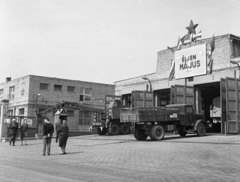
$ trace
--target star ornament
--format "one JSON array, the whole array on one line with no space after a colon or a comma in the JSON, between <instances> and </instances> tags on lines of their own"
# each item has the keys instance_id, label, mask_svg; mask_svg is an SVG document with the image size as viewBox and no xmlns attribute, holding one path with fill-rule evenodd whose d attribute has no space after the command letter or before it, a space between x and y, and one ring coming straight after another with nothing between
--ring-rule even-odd
<instances>
[{"instance_id":1,"label":"star ornament","mask_svg":"<svg viewBox=\"0 0 240 182\"><path fill-rule=\"evenodd\" d=\"M188 27L185 28L187 29L189 34L194 33L192 34L196 34L195 28L199 25L198 24L194 24L192 20L191 19L190 24Z\"/></svg>"}]
</instances>

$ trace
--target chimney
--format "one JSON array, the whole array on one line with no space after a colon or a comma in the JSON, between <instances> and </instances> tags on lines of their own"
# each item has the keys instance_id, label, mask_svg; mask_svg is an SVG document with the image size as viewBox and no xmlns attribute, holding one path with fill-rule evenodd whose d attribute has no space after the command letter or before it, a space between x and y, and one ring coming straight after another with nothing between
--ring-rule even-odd
<instances>
[{"instance_id":1,"label":"chimney","mask_svg":"<svg viewBox=\"0 0 240 182\"><path fill-rule=\"evenodd\" d=\"M11 81L11 77L6 77L6 82L7 82Z\"/></svg>"}]
</instances>

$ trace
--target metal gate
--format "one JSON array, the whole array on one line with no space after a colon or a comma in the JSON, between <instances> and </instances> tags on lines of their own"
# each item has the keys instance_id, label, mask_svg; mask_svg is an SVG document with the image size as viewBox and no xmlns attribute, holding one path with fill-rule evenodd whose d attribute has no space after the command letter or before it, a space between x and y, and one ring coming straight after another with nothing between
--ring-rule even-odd
<instances>
[{"instance_id":1,"label":"metal gate","mask_svg":"<svg viewBox=\"0 0 240 182\"><path fill-rule=\"evenodd\" d=\"M221 126L222 130L222 134L225 130L225 126L224 123L227 122L226 124L227 128L227 133L238 133L239 131L239 118L240 110L239 112L240 106L240 99L239 101L240 95L240 79L235 78L231 78L227 77L226 79L221 78L220 88L221 86L220 92L221 90L221 99L222 117L222 124Z\"/></svg>"},{"instance_id":2,"label":"metal gate","mask_svg":"<svg viewBox=\"0 0 240 182\"><path fill-rule=\"evenodd\" d=\"M172 104L185 104L185 103L194 105L194 88L193 86L177 85L173 85L172 87L171 85L170 102Z\"/></svg>"}]
</instances>

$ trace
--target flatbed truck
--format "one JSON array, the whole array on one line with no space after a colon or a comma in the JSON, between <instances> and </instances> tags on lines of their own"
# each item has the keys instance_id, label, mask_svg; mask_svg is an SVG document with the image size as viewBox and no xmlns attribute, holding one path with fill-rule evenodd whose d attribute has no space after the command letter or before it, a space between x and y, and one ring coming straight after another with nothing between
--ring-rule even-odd
<instances>
[{"instance_id":1,"label":"flatbed truck","mask_svg":"<svg viewBox=\"0 0 240 182\"><path fill-rule=\"evenodd\" d=\"M180 136L183 137L188 133L195 133L199 136L205 136L206 128L210 126L205 120L204 115L200 113L195 113L192 105L188 104L172 104L166 106L164 111L161 107L145 107L133 109L126 109L121 112L120 118L122 122L134 122L134 126L133 130L134 136L137 140L145 140L149 137L154 141L161 140L165 137L165 132L172 132L177 131Z\"/></svg>"}]
</instances>

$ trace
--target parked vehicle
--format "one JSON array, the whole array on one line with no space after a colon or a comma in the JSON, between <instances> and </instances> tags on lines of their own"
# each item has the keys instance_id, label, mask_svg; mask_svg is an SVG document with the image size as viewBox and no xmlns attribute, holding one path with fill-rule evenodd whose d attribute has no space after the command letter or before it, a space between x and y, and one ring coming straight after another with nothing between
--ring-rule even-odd
<instances>
[{"instance_id":1,"label":"parked vehicle","mask_svg":"<svg viewBox=\"0 0 240 182\"><path fill-rule=\"evenodd\" d=\"M134 122L130 121L121 121L120 118L121 113L123 109L123 108L127 108L125 104L123 104L123 100L121 96L108 95L105 100L106 106L106 113L101 115L101 121L93 123L93 127L97 127L97 132L100 136L101 135L111 134L109 135L127 134L132 133L132 129L134 125ZM152 92L144 91L133 91L131 94L131 108L136 108L148 106L153 106L153 94Z\"/></svg>"},{"instance_id":2,"label":"parked vehicle","mask_svg":"<svg viewBox=\"0 0 240 182\"><path fill-rule=\"evenodd\" d=\"M209 125L205 120L204 115L199 113L195 113L192 105L188 104L174 104L170 105L167 105L163 111L160 107L145 107L134 109L126 109L122 111L120 117L122 122L134 122L134 137L138 140L146 140L148 136L154 141L161 140L165 137L165 132L171 132L178 131L179 135L182 137L186 136L187 133L195 133L199 136L205 135L206 129Z\"/></svg>"}]
</instances>

